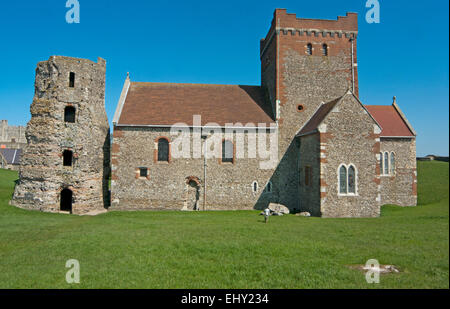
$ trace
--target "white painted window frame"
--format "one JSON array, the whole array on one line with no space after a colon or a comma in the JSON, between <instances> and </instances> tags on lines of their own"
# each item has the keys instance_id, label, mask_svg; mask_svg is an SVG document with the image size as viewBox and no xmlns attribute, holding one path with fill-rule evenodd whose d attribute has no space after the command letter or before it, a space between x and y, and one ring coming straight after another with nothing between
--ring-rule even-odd
<instances>
[{"instance_id":1,"label":"white painted window frame","mask_svg":"<svg viewBox=\"0 0 450 309\"><path fill-rule=\"evenodd\" d=\"M259 187L258 180L257 182L256 180L252 182L251 187L252 193L257 193L259 191ZM256 185L256 191L255 188L255 183Z\"/></svg>"},{"instance_id":2,"label":"white painted window frame","mask_svg":"<svg viewBox=\"0 0 450 309\"><path fill-rule=\"evenodd\" d=\"M338 196L343 197L355 197L359 196L358 189L358 170L355 164L354 163L351 163L347 164L340 164L337 170L337 190ZM355 171L355 193L349 193L349 174L348 172L350 167L353 167ZM341 167L345 167L346 171L346 192L348 193L341 193L340 190L340 181L341 183L340 175L340 171Z\"/></svg>"},{"instance_id":3,"label":"white painted window frame","mask_svg":"<svg viewBox=\"0 0 450 309\"><path fill-rule=\"evenodd\" d=\"M383 151L381 152L380 153L380 167L382 167L380 170L380 176L384 177L388 177L395 176L396 174L397 159L396 154L394 151ZM393 156L395 161L394 171L391 170L391 163L392 157ZM385 159L385 155L388 154L387 163L386 165ZM387 166L388 173L385 173L386 167Z\"/></svg>"}]
</instances>

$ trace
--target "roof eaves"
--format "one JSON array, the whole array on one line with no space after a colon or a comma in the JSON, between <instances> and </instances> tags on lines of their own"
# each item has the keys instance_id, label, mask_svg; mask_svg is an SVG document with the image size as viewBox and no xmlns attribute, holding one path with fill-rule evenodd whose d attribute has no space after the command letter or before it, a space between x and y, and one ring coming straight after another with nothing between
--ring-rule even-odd
<instances>
[{"instance_id":1,"label":"roof eaves","mask_svg":"<svg viewBox=\"0 0 450 309\"><path fill-rule=\"evenodd\" d=\"M406 139L413 139L417 137L415 135L411 136L385 136L381 135L380 138L391 138Z\"/></svg>"},{"instance_id":2,"label":"roof eaves","mask_svg":"<svg viewBox=\"0 0 450 309\"><path fill-rule=\"evenodd\" d=\"M236 127L238 126L219 125L217 126L203 125L197 126L199 125L191 125L185 124L181 125L174 124L170 125L166 125L162 124L163 125L143 124L116 124L116 127L145 128L143 127L154 128L194 128L215 129L213 128L224 129L230 128L237 129L276 129L278 128L278 124L274 122L273 123L272 124L275 126L256 126L252 127L248 126Z\"/></svg>"},{"instance_id":3,"label":"roof eaves","mask_svg":"<svg viewBox=\"0 0 450 309\"><path fill-rule=\"evenodd\" d=\"M318 133L318 130L316 129L313 130L305 133L300 134L299 132L296 136L297 137L302 137L310 135L317 133Z\"/></svg>"}]
</instances>

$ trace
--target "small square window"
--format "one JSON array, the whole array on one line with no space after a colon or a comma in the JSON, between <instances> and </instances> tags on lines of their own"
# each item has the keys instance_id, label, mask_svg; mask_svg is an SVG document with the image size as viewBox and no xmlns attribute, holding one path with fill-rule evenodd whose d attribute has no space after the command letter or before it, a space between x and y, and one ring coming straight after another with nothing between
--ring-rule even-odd
<instances>
[{"instance_id":1,"label":"small square window","mask_svg":"<svg viewBox=\"0 0 450 309\"><path fill-rule=\"evenodd\" d=\"M146 168L140 168L140 177L147 177L148 175L148 169Z\"/></svg>"}]
</instances>

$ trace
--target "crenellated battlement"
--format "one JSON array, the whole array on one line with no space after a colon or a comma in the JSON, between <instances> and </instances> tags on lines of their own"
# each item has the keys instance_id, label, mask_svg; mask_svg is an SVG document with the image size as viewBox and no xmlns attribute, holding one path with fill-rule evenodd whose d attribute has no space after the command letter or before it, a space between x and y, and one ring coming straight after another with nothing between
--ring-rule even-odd
<instances>
[{"instance_id":1,"label":"crenellated battlement","mask_svg":"<svg viewBox=\"0 0 450 309\"><path fill-rule=\"evenodd\" d=\"M330 38L339 38L356 39L358 32L358 14L349 12L344 16L338 16L337 20L315 19L298 18L296 14L287 13L286 9L276 9L274 13L274 17L272 21L271 26L265 38L261 39L260 50L262 56L271 42L275 34L277 35L281 34L285 35Z\"/></svg>"}]
</instances>

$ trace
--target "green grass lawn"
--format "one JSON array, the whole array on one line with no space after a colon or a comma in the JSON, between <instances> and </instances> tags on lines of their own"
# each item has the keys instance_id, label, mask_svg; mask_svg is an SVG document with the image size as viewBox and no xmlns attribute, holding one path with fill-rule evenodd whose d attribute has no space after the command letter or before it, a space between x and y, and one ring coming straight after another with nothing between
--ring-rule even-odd
<instances>
[{"instance_id":1,"label":"green grass lawn","mask_svg":"<svg viewBox=\"0 0 450 309\"><path fill-rule=\"evenodd\" d=\"M84 217L26 211L8 205L17 176L15 172L0 170L0 288L449 288L449 218L448 163L436 162L418 162L419 206L411 208L383 206L381 218L367 219L330 219L297 217L293 215L270 218L269 224L264 224L257 211L214 212L112 212L93 217ZM362 264L373 258L384 264L395 264L402 273L382 275L380 284L366 284L364 273L347 267L353 264ZM81 283L69 285L65 280L67 270L64 265L68 259L78 259L81 266Z\"/></svg>"}]
</instances>

